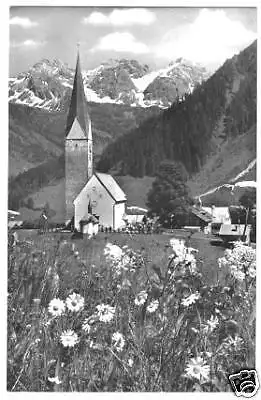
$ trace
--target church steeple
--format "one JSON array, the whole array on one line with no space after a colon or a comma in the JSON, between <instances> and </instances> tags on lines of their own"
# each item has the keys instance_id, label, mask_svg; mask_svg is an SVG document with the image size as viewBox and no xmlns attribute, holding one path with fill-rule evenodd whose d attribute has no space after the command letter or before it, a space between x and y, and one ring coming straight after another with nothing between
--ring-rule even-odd
<instances>
[{"instance_id":1,"label":"church steeple","mask_svg":"<svg viewBox=\"0 0 261 400\"><path fill-rule=\"evenodd\" d=\"M74 215L74 201L93 174L93 149L91 123L87 108L87 102L85 96L80 64L79 50L78 52L71 101L68 114L65 136L65 186L66 208L66 222L70 221Z\"/></svg>"},{"instance_id":2,"label":"church steeple","mask_svg":"<svg viewBox=\"0 0 261 400\"><path fill-rule=\"evenodd\" d=\"M82 132L86 138L93 139L89 136L91 135L90 119L87 108L87 103L85 95L80 63L79 49L78 48L77 56L77 60L72 93L68 116L67 119L66 133L66 137L67 137L73 125L75 119L77 118L77 120L80 125Z\"/></svg>"}]
</instances>

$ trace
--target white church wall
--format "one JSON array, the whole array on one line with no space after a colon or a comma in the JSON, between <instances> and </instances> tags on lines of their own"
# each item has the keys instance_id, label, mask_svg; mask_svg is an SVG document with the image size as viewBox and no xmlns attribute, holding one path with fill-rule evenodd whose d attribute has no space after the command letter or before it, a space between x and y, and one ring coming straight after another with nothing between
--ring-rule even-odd
<instances>
[{"instance_id":1,"label":"white church wall","mask_svg":"<svg viewBox=\"0 0 261 400\"><path fill-rule=\"evenodd\" d=\"M94 174L74 201L75 209L75 228L80 231L80 220L88 213L88 209L89 203L91 200L92 210L93 214L99 215L99 223L105 227L113 227L113 207L114 201L111 197L107 191L101 184L95 176Z\"/></svg>"},{"instance_id":2,"label":"white church wall","mask_svg":"<svg viewBox=\"0 0 261 400\"><path fill-rule=\"evenodd\" d=\"M125 226L125 223L123 219L125 215L125 202L121 202L123 203L118 203L114 205L114 229L119 229Z\"/></svg>"}]
</instances>

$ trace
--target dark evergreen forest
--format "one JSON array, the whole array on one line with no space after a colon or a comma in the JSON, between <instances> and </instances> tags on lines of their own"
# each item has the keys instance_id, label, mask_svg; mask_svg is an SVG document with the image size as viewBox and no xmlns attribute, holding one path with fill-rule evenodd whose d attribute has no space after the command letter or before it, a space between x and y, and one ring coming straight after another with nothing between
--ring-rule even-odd
<instances>
[{"instance_id":1,"label":"dark evergreen forest","mask_svg":"<svg viewBox=\"0 0 261 400\"><path fill-rule=\"evenodd\" d=\"M209 80L196 88L191 95L187 95L181 102L174 103L169 109L165 110L158 116L147 119L137 128L132 130L126 135L121 137L114 142L107 146L100 159L97 167L100 171L107 172L112 169L121 175L131 175L137 177L141 177L145 175L154 176L161 161L168 159L182 162L190 175L196 172L201 168L209 154L216 149L217 140L225 140L229 137L236 137L243 133L256 123L256 41L253 44L236 56L229 60L211 76Z\"/></svg>"}]
</instances>

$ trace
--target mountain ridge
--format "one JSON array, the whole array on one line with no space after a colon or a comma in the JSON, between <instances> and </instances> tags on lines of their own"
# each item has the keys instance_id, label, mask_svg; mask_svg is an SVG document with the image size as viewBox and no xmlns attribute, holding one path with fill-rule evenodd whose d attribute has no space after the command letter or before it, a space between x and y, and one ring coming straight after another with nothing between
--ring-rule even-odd
<instances>
[{"instance_id":1,"label":"mountain ridge","mask_svg":"<svg viewBox=\"0 0 261 400\"><path fill-rule=\"evenodd\" d=\"M86 95L89 101L104 103L126 104L135 107L145 107L158 106L162 108L169 107L177 98L177 93L172 91L162 98L158 93L158 85L153 86L153 81L159 78L164 86L174 86L178 88L180 99L186 93L191 92L194 87L211 75L204 67L181 58L166 67L152 72L147 64L141 64L136 60L120 59L108 60L92 70L82 71ZM74 70L60 60L56 59L52 60L42 59L26 72L18 73L16 77L9 78L9 101L13 103L24 104L35 107L56 111L66 109L70 98L74 74Z\"/></svg>"}]
</instances>

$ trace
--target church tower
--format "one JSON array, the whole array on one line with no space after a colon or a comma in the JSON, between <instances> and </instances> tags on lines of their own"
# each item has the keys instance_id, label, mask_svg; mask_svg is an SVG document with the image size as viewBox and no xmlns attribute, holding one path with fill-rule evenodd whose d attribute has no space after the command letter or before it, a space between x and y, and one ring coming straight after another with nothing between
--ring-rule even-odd
<instances>
[{"instance_id":1,"label":"church tower","mask_svg":"<svg viewBox=\"0 0 261 400\"><path fill-rule=\"evenodd\" d=\"M87 103L85 95L80 65L80 59L78 51L74 81L70 105L67 120L65 142L65 188L66 210L66 222L70 221L74 215L74 207L73 202L85 185L93 173L93 147L91 123L87 108Z\"/></svg>"}]
</instances>

